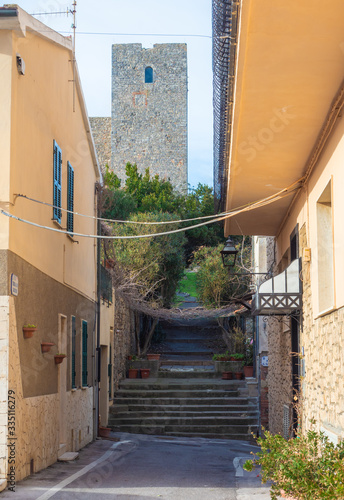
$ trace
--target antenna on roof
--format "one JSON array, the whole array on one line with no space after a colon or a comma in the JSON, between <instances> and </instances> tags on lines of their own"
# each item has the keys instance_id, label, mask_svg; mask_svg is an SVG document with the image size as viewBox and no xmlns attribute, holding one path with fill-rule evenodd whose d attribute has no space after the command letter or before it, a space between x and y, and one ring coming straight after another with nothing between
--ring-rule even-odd
<instances>
[{"instance_id":1,"label":"antenna on roof","mask_svg":"<svg viewBox=\"0 0 344 500\"><path fill-rule=\"evenodd\" d=\"M73 112L75 112L75 72L76 66L75 68L76 63L75 54L75 49L76 29L76 7L77 3L76 0L73 0L72 8L73 9L69 12L73 14L73 23L71 27L72 27L73 31L73 50L72 48L73 59L72 63L73 69Z\"/></svg>"}]
</instances>

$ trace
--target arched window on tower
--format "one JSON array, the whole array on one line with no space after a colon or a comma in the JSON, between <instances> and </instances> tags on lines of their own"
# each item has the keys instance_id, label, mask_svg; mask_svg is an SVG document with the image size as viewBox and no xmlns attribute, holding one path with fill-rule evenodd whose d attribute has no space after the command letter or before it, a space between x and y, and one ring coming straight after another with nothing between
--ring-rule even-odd
<instances>
[{"instance_id":1,"label":"arched window on tower","mask_svg":"<svg viewBox=\"0 0 344 500\"><path fill-rule=\"evenodd\" d=\"M153 83L153 68L151 67L146 67L145 70L145 83Z\"/></svg>"}]
</instances>

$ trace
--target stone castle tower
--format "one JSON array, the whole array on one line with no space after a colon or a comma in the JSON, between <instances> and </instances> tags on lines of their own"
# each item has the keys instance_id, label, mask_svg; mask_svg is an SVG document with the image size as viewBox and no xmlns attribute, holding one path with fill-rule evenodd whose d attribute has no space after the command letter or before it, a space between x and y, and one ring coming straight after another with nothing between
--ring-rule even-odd
<instances>
[{"instance_id":1,"label":"stone castle tower","mask_svg":"<svg viewBox=\"0 0 344 500\"><path fill-rule=\"evenodd\" d=\"M112 75L111 166L120 178L125 179L125 166L127 162L136 163L140 172L143 173L148 166L152 175L159 174L160 178L169 178L174 186L180 191L187 190L187 44L156 44L152 49L144 49L141 44L121 44L112 46Z\"/></svg>"}]
</instances>

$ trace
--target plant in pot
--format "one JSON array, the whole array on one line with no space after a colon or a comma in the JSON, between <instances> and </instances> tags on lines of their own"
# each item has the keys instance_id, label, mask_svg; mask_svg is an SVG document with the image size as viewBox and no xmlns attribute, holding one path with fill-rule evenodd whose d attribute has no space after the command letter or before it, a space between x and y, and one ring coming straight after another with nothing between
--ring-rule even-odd
<instances>
[{"instance_id":1,"label":"plant in pot","mask_svg":"<svg viewBox=\"0 0 344 500\"><path fill-rule=\"evenodd\" d=\"M32 324L27 324L22 327L24 338L30 338L34 335L33 334L37 329L36 325Z\"/></svg>"},{"instance_id":2,"label":"plant in pot","mask_svg":"<svg viewBox=\"0 0 344 500\"><path fill-rule=\"evenodd\" d=\"M230 357L229 353L227 350L225 353L219 354L214 354L212 359L215 361L229 361Z\"/></svg>"},{"instance_id":3,"label":"plant in pot","mask_svg":"<svg viewBox=\"0 0 344 500\"><path fill-rule=\"evenodd\" d=\"M138 360L138 357L135 355L128 355L128 360L130 361L134 361Z\"/></svg>"},{"instance_id":4,"label":"plant in pot","mask_svg":"<svg viewBox=\"0 0 344 500\"><path fill-rule=\"evenodd\" d=\"M147 378L149 377L150 373L150 369L145 368L141 368L140 371L141 377L142 379Z\"/></svg>"},{"instance_id":5,"label":"plant in pot","mask_svg":"<svg viewBox=\"0 0 344 500\"><path fill-rule=\"evenodd\" d=\"M66 356L66 354L62 353L58 353L54 355L55 364L61 364L63 360Z\"/></svg>"},{"instance_id":6,"label":"plant in pot","mask_svg":"<svg viewBox=\"0 0 344 500\"><path fill-rule=\"evenodd\" d=\"M249 377L253 377L253 338L249 337L247 337L245 341L245 355L243 363L243 367L245 378Z\"/></svg>"},{"instance_id":7,"label":"plant in pot","mask_svg":"<svg viewBox=\"0 0 344 500\"><path fill-rule=\"evenodd\" d=\"M159 360L160 358L160 354L156 353L150 353L152 354L147 354L147 360Z\"/></svg>"},{"instance_id":8,"label":"plant in pot","mask_svg":"<svg viewBox=\"0 0 344 500\"><path fill-rule=\"evenodd\" d=\"M130 366L128 372L128 378L133 379L138 377L138 369L136 368L132 368L134 367Z\"/></svg>"},{"instance_id":9,"label":"plant in pot","mask_svg":"<svg viewBox=\"0 0 344 500\"><path fill-rule=\"evenodd\" d=\"M45 353L50 351L51 347L55 345L55 343L51 342L41 342L41 349L42 353Z\"/></svg>"}]
</instances>

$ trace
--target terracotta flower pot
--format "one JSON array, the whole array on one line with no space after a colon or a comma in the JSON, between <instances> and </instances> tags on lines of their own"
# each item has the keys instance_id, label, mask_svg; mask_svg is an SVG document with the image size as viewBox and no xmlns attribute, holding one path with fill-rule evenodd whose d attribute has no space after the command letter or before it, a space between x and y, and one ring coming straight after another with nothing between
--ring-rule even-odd
<instances>
[{"instance_id":1,"label":"terracotta flower pot","mask_svg":"<svg viewBox=\"0 0 344 500\"><path fill-rule=\"evenodd\" d=\"M153 354L147 354L147 359L150 360L159 360L160 358L160 354L156 354L152 353Z\"/></svg>"},{"instance_id":2,"label":"terracotta flower pot","mask_svg":"<svg viewBox=\"0 0 344 500\"><path fill-rule=\"evenodd\" d=\"M233 376L232 372L223 372L222 375L222 379L225 380L232 380Z\"/></svg>"},{"instance_id":3,"label":"terracotta flower pot","mask_svg":"<svg viewBox=\"0 0 344 500\"><path fill-rule=\"evenodd\" d=\"M137 378L138 374L138 369L130 368L129 367L128 374L128 378L133 379Z\"/></svg>"},{"instance_id":4,"label":"terracotta flower pot","mask_svg":"<svg viewBox=\"0 0 344 500\"><path fill-rule=\"evenodd\" d=\"M24 338L30 338L34 335L32 334L38 329L35 327L24 327L22 328L23 332Z\"/></svg>"},{"instance_id":5,"label":"terracotta flower pot","mask_svg":"<svg viewBox=\"0 0 344 500\"><path fill-rule=\"evenodd\" d=\"M110 437L111 428L110 428L99 426L98 431L98 436L101 437L107 438Z\"/></svg>"},{"instance_id":6,"label":"terracotta flower pot","mask_svg":"<svg viewBox=\"0 0 344 500\"><path fill-rule=\"evenodd\" d=\"M241 372L235 372L235 377L237 380L241 380L243 375L243 373Z\"/></svg>"},{"instance_id":7,"label":"terracotta flower pot","mask_svg":"<svg viewBox=\"0 0 344 500\"><path fill-rule=\"evenodd\" d=\"M249 377L253 377L253 366L245 366L243 367L245 378Z\"/></svg>"},{"instance_id":8,"label":"terracotta flower pot","mask_svg":"<svg viewBox=\"0 0 344 500\"><path fill-rule=\"evenodd\" d=\"M150 376L150 369L146 369L142 368L140 370L141 377L142 379L147 378Z\"/></svg>"},{"instance_id":9,"label":"terracotta flower pot","mask_svg":"<svg viewBox=\"0 0 344 500\"><path fill-rule=\"evenodd\" d=\"M65 354L58 354L54 356L55 364L61 364L63 360L66 356Z\"/></svg>"},{"instance_id":10,"label":"terracotta flower pot","mask_svg":"<svg viewBox=\"0 0 344 500\"><path fill-rule=\"evenodd\" d=\"M50 351L51 347L55 345L55 343L47 342L42 342L41 345L41 349L42 353L45 353Z\"/></svg>"}]
</instances>

